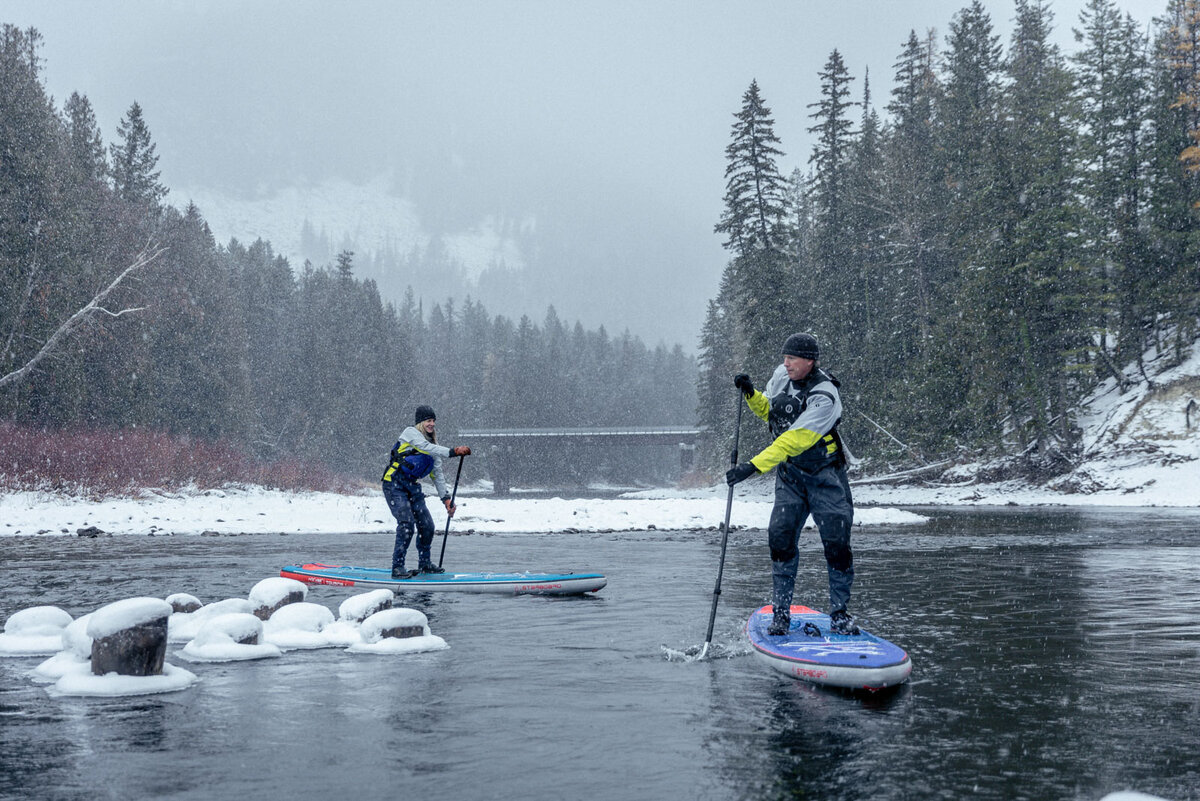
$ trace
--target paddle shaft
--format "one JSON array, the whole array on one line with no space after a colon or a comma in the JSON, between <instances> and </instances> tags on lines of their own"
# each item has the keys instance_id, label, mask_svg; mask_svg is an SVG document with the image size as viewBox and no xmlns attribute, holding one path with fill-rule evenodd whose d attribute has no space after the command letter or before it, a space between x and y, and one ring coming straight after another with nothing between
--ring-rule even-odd
<instances>
[{"instance_id":1,"label":"paddle shaft","mask_svg":"<svg viewBox=\"0 0 1200 801\"><path fill-rule=\"evenodd\" d=\"M453 489L451 499L451 507L453 507L461 474L465 456L460 456ZM452 518L448 510L448 515L444 533L442 546L439 558L438 567L441 567L444 557L450 524Z\"/></svg>"},{"instance_id":2,"label":"paddle shaft","mask_svg":"<svg viewBox=\"0 0 1200 801\"><path fill-rule=\"evenodd\" d=\"M713 597L704 648L705 653L712 638L716 614L721 588L731 514L734 491L734 485L729 485L722 538L719 566ZM736 467L738 460L738 451L743 405L740 390L737 406L737 419L733 449L731 453L731 467Z\"/></svg>"}]
</instances>

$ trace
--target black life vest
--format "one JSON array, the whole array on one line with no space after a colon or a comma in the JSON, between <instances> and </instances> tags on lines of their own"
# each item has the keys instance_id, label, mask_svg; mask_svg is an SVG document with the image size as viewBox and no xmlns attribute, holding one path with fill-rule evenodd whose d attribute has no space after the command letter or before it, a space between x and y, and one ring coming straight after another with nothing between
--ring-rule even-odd
<instances>
[{"instance_id":1,"label":"black life vest","mask_svg":"<svg viewBox=\"0 0 1200 801\"><path fill-rule=\"evenodd\" d=\"M773 437L777 437L787 431L806 409L808 400L811 394L825 395L833 399L833 395L823 390L813 390L816 386L827 381L840 390L840 380L819 368L814 368L804 379L789 382L782 391L770 399L770 409L768 415L768 424ZM809 448L800 454L788 458L787 463L812 473L830 464L845 464L844 449L837 431L840 417L828 431Z\"/></svg>"}]
</instances>

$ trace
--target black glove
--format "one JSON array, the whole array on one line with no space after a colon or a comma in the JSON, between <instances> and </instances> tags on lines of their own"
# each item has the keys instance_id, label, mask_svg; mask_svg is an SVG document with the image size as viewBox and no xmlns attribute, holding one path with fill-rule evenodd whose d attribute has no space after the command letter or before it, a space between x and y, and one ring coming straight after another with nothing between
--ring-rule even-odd
<instances>
[{"instance_id":1,"label":"black glove","mask_svg":"<svg viewBox=\"0 0 1200 801\"><path fill-rule=\"evenodd\" d=\"M732 486L758 473L758 470L754 464L749 462L739 464L727 471L726 476L727 485Z\"/></svg>"},{"instance_id":2,"label":"black glove","mask_svg":"<svg viewBox=\"0 0 1200 801\"><path fill-rule=\"evenodd\" d=\"M742 373L734 376L734 386L738 389L748 398L754 396L755 388L748 374Z\"/></svg>"}]
</instances>

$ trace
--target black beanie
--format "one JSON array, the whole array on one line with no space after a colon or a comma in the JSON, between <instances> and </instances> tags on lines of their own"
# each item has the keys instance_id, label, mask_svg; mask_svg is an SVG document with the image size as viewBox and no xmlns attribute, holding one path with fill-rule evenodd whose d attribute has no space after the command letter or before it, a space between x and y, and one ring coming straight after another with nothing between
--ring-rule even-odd
<instances>
[{"instance_id":1,"label":"black beanie","mask_svg":"<svg viewBox=\"0 0 1200 801\"><path fill-rule=\"evenodd\" d=\"M817 339L810 334L802 333L795 333L788 337L782 348L782 354L814 360L819 359L819 351Z\"/></svg>"},{"instance_id":2,"label":"black beanie","mask_svg":"<svg viewBox=\"0 0 1200 801\"><path fill-rule=\"evenodd\" d=\"M421 424L424 420L431 419L436 420L436 415L434 411L430 406L424 405L419 405L415 411L415 420L414 425Z\"/></svg>"}]
</instances>

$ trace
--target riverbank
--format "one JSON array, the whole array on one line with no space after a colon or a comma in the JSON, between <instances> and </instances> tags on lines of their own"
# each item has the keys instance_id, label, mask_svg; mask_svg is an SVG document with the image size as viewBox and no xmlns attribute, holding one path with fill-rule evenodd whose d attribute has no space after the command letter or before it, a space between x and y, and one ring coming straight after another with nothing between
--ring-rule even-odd
<instances>
[{"instance_id":1,"label":"riverbank","mask_svg":"<svg viewBox=\"0 0 1200 801\"><path fill-rule=\"evenodd\" d=\"M171 535L176 534L210 535L308 532L353 533L391 532L395 524L380 493L349 494L281 491L252 487L232 487L224 489L187 492L144 492L140 496L90 501L54 493L20 492L0 495L0 536L99 536L111 534ZM716 486L710 490L681 492L668 490L628 493L602 498L540 497L497 497L459 492L457 514L450 526L455 533L499 534L508 533L603 532L637 530L700 530L716 528L723 522L727 493ZM770 496L750 491L738 493L732 512L733 528L765 527L770 514ZM924 523L923 516L896 508L862 508L856 516L859 525L903 525ZM435 499L429 506L439 531L445 530L445 511Z\"/></svg>"},{"instance_id":2,"label":"riverbank","mask_svg":"<svg viewBox=\"0 0 1200 801\"><path fill-rule=\"evenodd\" d=\"M1129 370L1121 382L1109 378L1083 404L1079 421L1083 435L1074 468L1042 483L1011 477L1015 460L961 463L935 470L890 477L851 475L858 526L919 524L926 518L897 507L949 505L984 506L1062 506L1199 507L1200 497L1200 348L1181 363L1168 367L1168 355L1147 354L1145 372ZM87 500L66 492L0 491L0 536L221 534L297 532L390 532L395 525L379 492L373 488L344 493L273 490L247 485L228 485L219 489L145 490L134 496ZM453 531L485 534L715 529L724 519L727 490L723 484L687 490L669 488L637 491L605 488L600 497L549 496L549 491L493 497L486 481L462 489ZM770 514L774 476L761 476L737 486L730 520L735 528L765 528ZM445 513L435 500L429 504L439 531L445 528Z\"/></svg>"}]
</instances>

